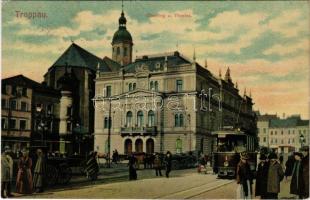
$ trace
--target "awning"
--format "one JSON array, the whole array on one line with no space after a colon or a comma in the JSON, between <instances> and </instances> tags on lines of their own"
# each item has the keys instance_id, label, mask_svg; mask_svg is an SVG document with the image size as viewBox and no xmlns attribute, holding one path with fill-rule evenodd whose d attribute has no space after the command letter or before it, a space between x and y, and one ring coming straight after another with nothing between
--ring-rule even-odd
<instances>
[{"instance_id":1,"label":"awning","mask_svg":"<svg viewBox=\"0 0 310 200\"><path fill-rule=\"evenodd\" d=\"M223 130L221 131L215 131L210 134L215 135L216 135L221 138L222 138L226 137L226 135L230 135L241 136L245 136L247 135L243 133L245 132L239 131L233 131Z\"/></svg>"}]
</instances>

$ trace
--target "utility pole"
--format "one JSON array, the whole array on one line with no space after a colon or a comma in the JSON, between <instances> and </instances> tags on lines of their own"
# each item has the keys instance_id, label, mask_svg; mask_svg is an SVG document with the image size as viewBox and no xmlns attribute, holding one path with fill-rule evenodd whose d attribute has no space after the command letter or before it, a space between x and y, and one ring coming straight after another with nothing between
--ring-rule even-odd
<instances>
[{"instance_id":1,"label":"utility pole","mask_svg":"<svg viewBox=\"0 0 310 200\"><path fill-rule=\"evenodd\" d=\"M111 100L113 99L109 98L109 109L108 124L108 168L112 167L111 166L110 156L111 148L111 120L112 122L111 117Z\"/></svg>"}]
</instances>

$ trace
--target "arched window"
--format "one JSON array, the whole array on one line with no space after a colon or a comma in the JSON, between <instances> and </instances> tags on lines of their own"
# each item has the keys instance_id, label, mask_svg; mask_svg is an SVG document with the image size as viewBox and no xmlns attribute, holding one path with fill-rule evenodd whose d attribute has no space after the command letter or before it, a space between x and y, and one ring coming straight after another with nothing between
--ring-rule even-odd
<instances>
[{"instance_id":1,"label":"arched window","mask_svg":"<svg viewBox=\"0 0 310 200\"><path fill-rule=\"evenodd\" d=\"M138 152L143 152L143 143L142 139L137 139L135 143L135 151Z\"/></svg>"},{"instance_id":2,"label":"arched window","mask_svg":"<svg viewBox=\"0 0 310 200\"><path fill-rule=\"evenodd\" d=\"M183 114L180 114L179 117L180 123L179 121L180 127L182 127L184 126L184 121Z\"/></svg>"},{"instance_id":3,"label":"arched window","mask_svg":"<svg viewBox=\"0 0 310 200\"><path fill-rule=\"evenodd\" d=\"M132 112L130 111L128 111L126 117L126 126L129 127L132 125Z\"/></svg>"},{"instance_id":4,"label":"arched window","mask_svg":"<svg viewBox=\"0 0 310 200\"><path fill-rule=\"evenodd\" d=\"M155 81L155 91L158 91L158 81Z\"/></svg>"},{"instance_id":5,"label":"arched window","mask_svg":"<svg viewBox=\"0 0 310 200\"><path fill-rule=\"evenodd\" d=\"M120 55L120 47L117 47L117 55Z\"/></svg>"},{"instance_id":6,"label":"arched window","mask_svg":"<svg viewBox=\"0 0 310 200\"><path fill-rule=\"evenodd\" d=\"M127 56L127 48L125 46L124 51L124 56Z\"/></svg>"},{"instance_id":7,"label":"arched window","mask_svg":"<svg viewBox=\"0 0 310 200\"><path fill-rule=\"evenodd\" d=\"M152 80L150 83L150 90L153 90L154 88L154 82Z\"/></svg>"},{"instance_id":8,"label":"arched window","mask_svg":"<svg viewBox=\"0 0 310 200\"><path fill-rule=\"evenodd\" d=\"M175 114L175 127L179 127L179 114Z\"/></svg>"},{"instance_id":9,"label":"arched window","mask_svg":"<svg viewBox=\"0 0 310 200\"><path fill-rule=\"evenodd\" d=\"M155 125L155 115L153 111L151 109L148 113L148 126L150 126L150 127Z\"/></svg>"},{"instance_id":10,"label":"arched window","mask_svg":"<svg viewBox=\"0 0 310 200\"><path fill-rule=\"evenodd\" d=\"M124 154L127 155L132 153L132 140L130 139L126 139L124 145Z\"/></svg>"},{"instance_id":11,"label":"arched window","mask_svg":"<svg viewBox=\"0 0 310 200\"><path fill-rule=\"evenodd\" d=\"M143 112L142 111L138 111L137 116L137 125L138 127L142 127L143 125L144 117L143 116Z\"/></svg>"},{"instance_id":12,"label":"arched window","mask_svg":"<svg viewBox=\"0 0 310 200\"><path fill-rule=\"evenodd\" d=\"M129 83L129 91L132 91L132 83Z\"/></svg>"},{"instance_id":13,"label":"arched window","mask_svg":"<svg viewBox=\"0 0 310 200\"><path fill-rule=\"evenodd\" d=\"M182 153L182 141L179 137L176 141L176 153Z\"/></svg>"},{"instance_id":14,"label":"arched window","mask_svg":"<svg viewBox=\"0 0 310 200\"><path fill-rule=\"evenodd\" d=\"M136 88L136 83L133 83L133 90L137 89Z\"/></svg>"},{"instance_id":15,"label":"arched window","mask_svg":"<svg viewBox=\"0 0 310 200\"><path fill-rule=\"evenodd\" d=\"M150 139L147 139L146 144L146 153L149 154L153 154L154 152L154 140L152 138L148 138Z\"/></svg>"},{"instance_id":16,"label":"arched window","mask_svg":"<svg viewBox=\"0 0 310 200\"><path fill-rule=\"evenodd\" d=\"M108 128L108 117L105 117L104 120L104 127L105 129Z\"/></svg>"}]
</instances>

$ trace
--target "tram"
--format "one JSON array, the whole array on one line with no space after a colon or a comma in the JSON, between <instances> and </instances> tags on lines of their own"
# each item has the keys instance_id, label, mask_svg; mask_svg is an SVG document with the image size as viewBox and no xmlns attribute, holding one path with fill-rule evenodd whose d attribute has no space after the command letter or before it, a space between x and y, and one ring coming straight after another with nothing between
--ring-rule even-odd
<instances>
[{"instance_id":1,"label":"tram","mask_svg":"<svg viewBox=\"0 0 310 200\"><path fill-rule=\"evenodd\" d=\"M248 162L252 171L255 172L257 163L257 154L255 151L255 137L248 135L244 132L237 129L233 129L232 127L227 127L222 130L213 132L212 134L216 139L216 145L217 149L213 154L213 168L215 172L217 172L219 178L232 178L236 176L236 171L237 165L240 159L240 153L246 151L248 152L249 158Z\"/></svg>"}]
</instances>

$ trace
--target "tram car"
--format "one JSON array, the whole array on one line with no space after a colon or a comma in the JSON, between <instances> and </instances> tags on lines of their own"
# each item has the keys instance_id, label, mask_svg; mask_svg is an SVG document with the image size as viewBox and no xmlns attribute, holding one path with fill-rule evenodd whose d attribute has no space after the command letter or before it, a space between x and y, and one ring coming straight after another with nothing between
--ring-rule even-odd
<instances>
[{"instance_id":1,"label":"tram car","mask_svg":"<svg viewBox=\"0 0 310 200\"><path fill-rule=\"evenodd\" d=\"M213 170L217 173L219 178L232 178L236 177L236 171L237 165L240 160L240 153L246 151L248 152L249 157L248 162L254 175L256 169L257 161L257 154L255 151L255 140L253 136L250 136L239 130L229 129L225 129L220 131L216 131L212 133L215 136L216 140L217 151L213 152Z\"/></svg>"}]
</instances>

